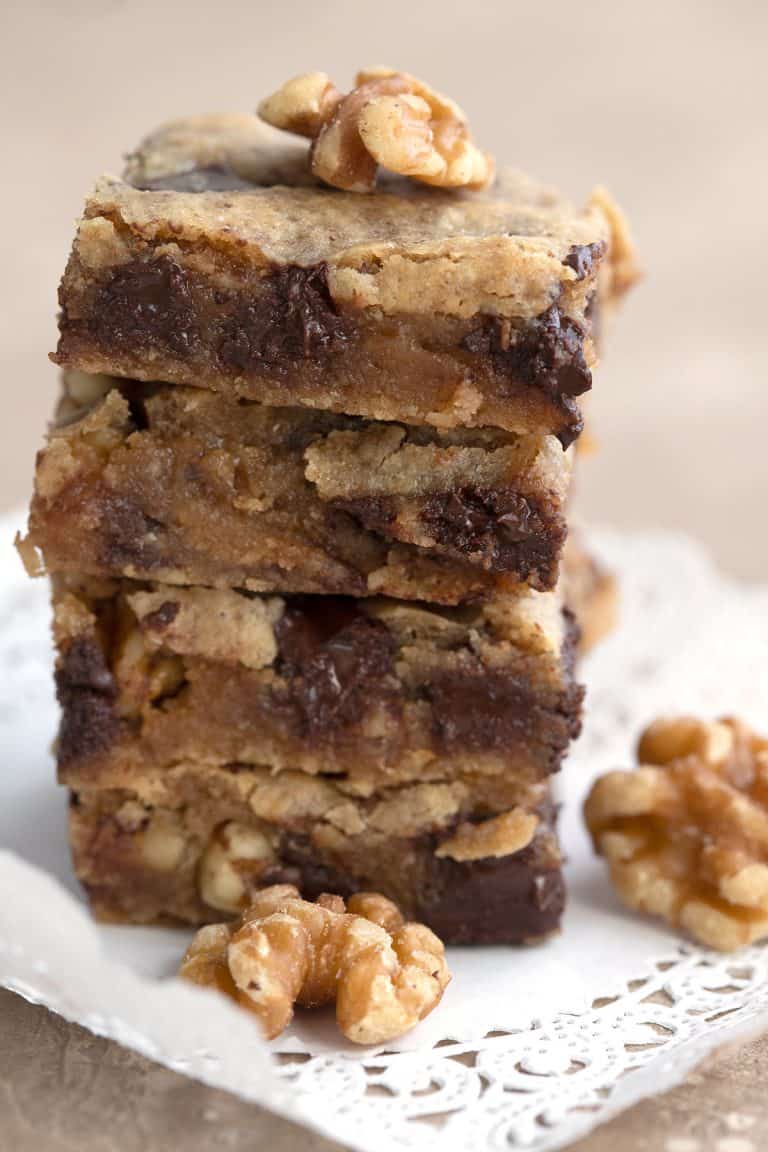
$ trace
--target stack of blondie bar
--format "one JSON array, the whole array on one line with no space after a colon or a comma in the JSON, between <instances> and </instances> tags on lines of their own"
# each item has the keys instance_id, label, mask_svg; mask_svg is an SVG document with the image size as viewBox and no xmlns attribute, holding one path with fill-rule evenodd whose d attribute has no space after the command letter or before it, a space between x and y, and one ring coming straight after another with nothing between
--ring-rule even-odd
<instances>
[{"instance_id":1,"label":"stack of blondie bar","mask_svg":"<svg viewBox=\"0 0 768 1152\"><path fill-rule=\"evenodd\" d=\"M583 426L577 398L590 388L598 322L632 279L631 256L608 198L599 192L581 213L520 174L502 172L485 189L433 188L406 178L385 178L367 195L321 185L308 167L306 146L250 116L216 116L179 121L154 133L130 156L123 179L103 178L87 202L60 290L63 389L56 420L38 462L25 559L52 576L61 725L57 748L59 777L71 794L71 837L76 870L98 916L118 920L204 922L237 912L255 887L292 881L307 895L375 888L452 942L519 942L543 937L557 928L564 897L550 781L579 730L582 692L573 674L578 630L560 572L574 444ZM590 561L572 553L573 590L589 586Z\"/></svg>"}]
</instances>

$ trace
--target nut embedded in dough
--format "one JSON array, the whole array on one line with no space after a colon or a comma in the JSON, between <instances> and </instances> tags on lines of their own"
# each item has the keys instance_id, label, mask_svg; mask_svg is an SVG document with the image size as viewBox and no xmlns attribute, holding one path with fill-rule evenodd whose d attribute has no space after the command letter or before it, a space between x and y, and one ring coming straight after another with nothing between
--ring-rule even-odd
<instances>
[{"instance_id":1,"label":"nut embedded in dough","mask_svg":"<svg viewBox=\"0 0 768 1152\"><path fill-rule=\"evenodd\" d=\"M198 868L198 886L201 898L209 906L225 912L239 912L247 901L249 881L253 882L275 858L270 843L261 832L234 821L230 821L217 829L203 853Z\"/></svg>"}]
</instances>

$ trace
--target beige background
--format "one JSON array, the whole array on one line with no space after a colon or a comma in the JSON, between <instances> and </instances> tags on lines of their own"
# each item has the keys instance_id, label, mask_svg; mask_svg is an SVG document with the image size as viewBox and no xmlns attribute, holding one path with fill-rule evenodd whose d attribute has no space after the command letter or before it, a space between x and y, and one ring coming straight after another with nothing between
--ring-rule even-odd
<instances>
[{"instance_id":1,"label":"beige background","mask_svg":"<svg viewBox=\"0 0 768 1152\"><path fill-rule=\"evenodd\" d=\"M731 570L757 578L768 575L768 543L763 532L768 485L764 286L768 231L765 212L768 6L760 0L531 1L481 0L459 5L447 0L279 0L222 0L204 4L189 0L70 0L51 3L0 0L2 101L2 283L0 287L6 406L0 426L0 507L27 498L33 457L55 390L55 371L44 358L54 342L55 290L84 194L99 171L118 168L121 155L155 122L189 111L252 108L260 96L297 71L321 67L345 83L360 64L387 62L423 75L464 103L479 140L502 157L561 185L579 199L598 181L608 184L631 218L648 275L615 330L594 393L594 423L603 451L584 471L580 493L586 514L614 523L687 529L705 540Z\"/></svg>"}]
</instances>

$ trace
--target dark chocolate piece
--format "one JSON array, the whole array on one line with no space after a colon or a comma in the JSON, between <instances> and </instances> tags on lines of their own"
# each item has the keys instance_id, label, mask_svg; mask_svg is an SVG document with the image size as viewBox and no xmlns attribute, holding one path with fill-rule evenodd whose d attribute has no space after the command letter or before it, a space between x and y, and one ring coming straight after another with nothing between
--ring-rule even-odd
<instances>
[{"instance_id":1,"label":"dark chocolate piece","mask_svg":"<svg viewBox=\"0 0 768 1152\"><path fill-rule=\"evenodd\" d=\"M543 708L537 692L527 680L504 673L494 673L468 658L466 669L435 675L425 691L432 705L436 742L443 750L504 748L522 741L535 741L545 731L554 768L570 742L580 732L583 689L575 684L561 695L556 708Z\"/></svg>"},{"instance_id":2,"label":"dark chocolate piece","mask_svg":"<svg viewBox=\"0 0 768 1152\"><path fill-rule=\"evenodd\" d=\"M394 690L387 682L393 670L394 643L387 629L382 623L360 614L334 632L311 651L304 634L299 644L307 646L307 652L294 671L290 682L291 696L300 717L300 730L306 735L319 740L329 737L338 729L354 722L365 710L368 699L380 701L391 698ZM298 650L296 631L291 638L293 651Z\"/></svg>"},{"instance_id":3,"label":"dark chocolate piece","mask_svg":"<svg viewBox=\"0 0 768 1152\"><path fill-rule=\"evenodd\" d=\"M592 273L594 265L606 252L605 242L599 241L584 245L573 245L563 260L564 265L571 268L576 274L576 278L579 282Z\"/></svg>"},{"instance_id":4,"label":"dark chocolate piece","mask_svg":"<svg viewBox=\"0 0 768 1152\"><path fill-rule=\"evenodd\" d=\"M57 750L58 763L60 767L96 756L108 749L118 735L119 723L115 708L117 686L105 660L101 647L89 637L78 637L71 642L62 654L55 675L57 695L62 711Z\"/></svg>"},{"instance_id":5,"label":"dark chocolate piece","mask_svg":"<svg viewBox=\"0 0 768 1152\"><path fill-rule=\"evenodd\" d=\"M341 629L353 623L362 615L360 608L352 598L339 596L316 597L299 595L291 598L275 629L281 660L287 664L291 672L296 672L316 655L319 649Z\"/></svg>"},{"instance_id":6,"label":"dark chocolate piece","mask_svg":"<svg viewBox=\"0 0 768 1152\"><path fill-rule=\"evenodd\" d=\"M584 355L585 332L581 326L553 305L545 312L531 321L517 333L514 342L510 342L502 321L497 317L484 317L481 324L464 338L462 345L469 352L490 358L498 372L542 391L555 401L578 396L589 390L592 383L591 374Z\"/></svg>"},{"instance_id":7,"label":"dark chocolate piece","mask_svg":"<svg viewBox=\"0 0 768 1152\"><path fill-rule=\"evenodd\" d=\"M259 875L259 887L274 884L294 884L306 900L315 900L323 893L334 893L346 899L362 887L351 875L330 863L318 860L318 852L307 835L287 834L282 839L280 845L280 861Z\"/></svg>"},{"instance_id":8,"label":"dark chocolate piece","mask_svg":"<svg viewBox=\"0 0 768 1152\"><path fill-rule=\"evenodd\" d=\"M535 841L530 847L510 856L459 862L434 856L427 882L417 901L416 917L431 927L445 943L483 945L516 944L535 940L550 934L558 929L565 902L565 887L562 871L552 863L542 864Z\"/></svg>"},{"instance_id":9,"label":"dark chocolate piece","mask_svg":"<svg viewBox=\"0 0 768 1152\"><path fill-rule=\"evenodd\" d=\"M90 322L91 331L102 343L114 345L134 356L138 350L151 347L156 343L172 350L176 355L188 357L200 347L200 336L196 312L186 273L170 256L161 255L150 259L134 259L116 268L97 294Z\"/></svg>"},{"instance_id":10,"label":"dark chocolate piece","mask_svg":"<svg viewBox=\"0 0 768 1152\"><path fill-rule=\"evenodd\" d=\"M116 347L131 356L156 348L186 359L201 353L203 342L213 342L221 365L240 374L247 371L284 375L301 360L322 360L328 353L341 349L350 337L350 326L338 313L328 291L326 265L279 267L264 277L260 293L253 298L245 291L211 290L168 256L162 255L149 259L136 258L116 268L97 293L87 325L91 336L104 347ZM83 323L70 320L65 307L60 318L62 333Z\"/></svg>"},{"instance_id":11,"label":"dark chocolate piece","mask_svg":"<svg viewBox=\"0 0 768 1152\"><path fill-rule=\"evenodd\" d=\"M446 857L435 857L434 850L448 833L427 837L430 853L425 874L420 876L414 896L414 908L408 914L428 925L448 944L517 944L543 937L557 930L565 902L565 886L561 870L551 848L544 848L538 839L522 851L509 856L458 862ZM296 885L305 899L314 900L323 892L333 892L347 899L355 892L370 887L372 879L366 876L357 876L319 858L318 850L306 835L288 835L281 841L279 862L260 875L259 885L286 883ZM402 858L408 857L408 841L402 843Z\"/></svg>"},{"instance_id":12,"label":"dark chocolate piece","mask_svg":"<svg viewBox=\"0 0 768 1152\"><path fill-rule=\"evenodd\" d=\"M105 490L101 507L102 542L101 561L107 569L119 571L127 565L132 565L138 570L151 571L166 564L162 546L164 526L161 522L149 516L132 500Z\"/></svg>"},{"instance_id":13,"label":"dark chocolate piece","mask_svg":"<svg viewBox=\"0 0 768 1152\"><path fill-rule=\"evenodd\" d=\"M349 326L338 313L329 293L326 266L322 264L314 266L277 268L267 280L268 292L255 301L241 300L224 324L218 347L218 358L223 365L239 372L254 370L281 373L288 372L290 364L309 359L319 359L330 350L338 350L349 338Z\"/></svg>"},{"instance_id":14,"label":"dark chocolate piece","mask_svg":"<svg viewBox=\"0 0 768 1152\"><path fill-rule=\"evenodd\" d=\"M179 603L169 600L164 602L154 611L146 615L142 620L142 628L152 631L162 631L172 624L179 612Z\"/></svg>"},{"instance_id":15,"label":"dark chocolate piece","mask_svg":"<svg viewBox=\"0 0 768 1152\"><path fill-rule=\"evenodd\" d=\"M434 494L427 502L422 518L425 524L438 543L462 553L482 558L484 567L516 573L522 582L534 571L540 572L545 583L554 578L555 562L566 537L566 529L557 514L543 507L540 502L510 490L485 488L481 486L464 486L449 494Z\"/></svg>"},{"instance_id":16,"label":"dark chocolate piece","mask_svg":"<svg viewBox=\"0 0 768 1152\"><path fill-rule=\"evenodd\" d=\"M445 555L462 561L466 557L486 571L513 574L522 583L535 574L537 587L549 588L556 582L558 559L568 531L561 515L555 510L549 511L535 500L509 490L484 488L480 486L464 486L451 492L440 492L426 498L421 518L430 535L445 551ZM383 495L329 499L328 506L351 517L364 528L385 538L393 537L392 526L398 515L397 497Z\"/></svg>"}]
</instances>

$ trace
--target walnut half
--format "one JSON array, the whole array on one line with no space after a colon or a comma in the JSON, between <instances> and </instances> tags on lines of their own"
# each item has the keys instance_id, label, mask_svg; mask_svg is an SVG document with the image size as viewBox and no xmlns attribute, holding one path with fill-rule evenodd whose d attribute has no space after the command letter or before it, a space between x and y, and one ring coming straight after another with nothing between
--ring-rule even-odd
<instances>
[{"instance_id":1,"label":"walnut half","mask_svg":"<svg viewBox=\"0 0 768 1152\"><path fill-rule=\"evenodd\" d=\"M643 733L638 748L639 767L632 772L612 771L596 781L585 804L585 818L597 851L607 859L614 885L624 902L635 909L661 917L709 947L729 951L768 936L768 741L759 737L738 720L727 718L713 724L682 717L658 720Z\"/></svg>"},{"instance_id":2,"label":"walnut half","mask_svg":"<svg viewBox=\"0 0 768 1152\"><path fill-rule=\"evenodd\" d=\"M237 924L204 926L196 935L180 967L180 976L195 983L220 989L257 1015L269 1039L281 1033L291 1020L295 1003L315 1007L335 1001L337 1020L342 1033L355 1043L369 1044L387 1041L411 1029L437 1005L450 979L442 943L424 924L404 923L395 904L376 893L361 893L351 897L346 906L339 896L322 894L315 903L303 900L292 885L276 885L259 891Z\"/></svg>"},{"instance_id":3,"label":"walnut half","mask_svg":"<svg viewBox=\"0 0 768 1152\"><path fill-rule=\"evenodd\" d=\"M309 73L293 79L259 105L259 116L271 125L314 140L310 155L311 171L323 182L348 191L367 192L373 189L379 167L430 185L453 188L483 188L493 179L494 161L472 143L464 112L454 103L411 75L384 68L359 71L353 91L342 97L325 73Z\"/></svg>"}]
</instances>

